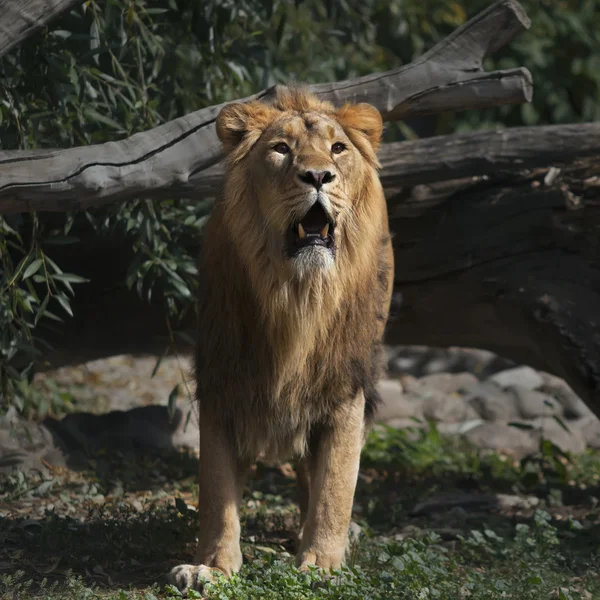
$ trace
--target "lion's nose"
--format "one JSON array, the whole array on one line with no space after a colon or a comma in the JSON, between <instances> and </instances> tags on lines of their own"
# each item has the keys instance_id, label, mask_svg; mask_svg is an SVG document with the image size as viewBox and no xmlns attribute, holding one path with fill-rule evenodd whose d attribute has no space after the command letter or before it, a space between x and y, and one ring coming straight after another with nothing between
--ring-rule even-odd
<instances>
[{"instance_id":1,"label":"lion's nose","mask_svg":"<svg viewBox=\"0 0 600 600\"><path fill-rule=\"evenodd\" d=\"M298 174L299 179L304 182L314 186L318 190L320 190L322 186L330 182L335 178L335 174L327 170L323 171L307 170Z\"/></svg>"}]
</instances>

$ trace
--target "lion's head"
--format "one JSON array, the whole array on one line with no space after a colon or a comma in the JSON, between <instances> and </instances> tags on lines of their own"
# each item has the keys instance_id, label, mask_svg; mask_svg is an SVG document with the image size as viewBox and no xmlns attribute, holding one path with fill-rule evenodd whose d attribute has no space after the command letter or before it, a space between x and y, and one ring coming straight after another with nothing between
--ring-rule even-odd
<instances>
[{"instance_id":1,"label":"lion's head","mask_svg":"<svg viewBox=\"0 0 600 600\"><path fill-rule=\"evenodd\" d=\"M272 102L235 103L224 107L217 118L217 132L228 156L228 173L225 192L224 219L241 256L264 269L276 268L287 276L306 277L318 271L323 274L337 271L359 249L369 245L371 235L375 230L370 224L374 219L379 226L378 207L373 207L373 185L379 190L376 152L382 132L382 120L378 110L369 104L346 105L338 109L301 89L279 87Z\"/></svg>"}]
</instances>

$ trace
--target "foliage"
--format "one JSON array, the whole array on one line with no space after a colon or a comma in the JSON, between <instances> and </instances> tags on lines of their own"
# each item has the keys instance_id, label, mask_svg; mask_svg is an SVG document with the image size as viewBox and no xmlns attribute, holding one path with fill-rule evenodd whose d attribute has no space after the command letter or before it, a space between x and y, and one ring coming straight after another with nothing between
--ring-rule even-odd
<instances>
[{"instance_id":1,"label":"foliage","mask_svg":"<svg viewBox=\"0 0 600 600\"><path fill-rule=\"evenodd\" d=\"M439 134L488 127L564 123L600 120L600 108L597 99L600 95L600 0L519 0L532 22L530 30L520 35L506 47L486 59L485 65L488 70L526 67L532 72L534 86L534 97L531 104L493 108L480 111L443 115L435 119L434 131ZM473 0L409 2L375 2L374 19L373 23L377 30L376 42L405 64L448 35L454 28L490 5L489 0Z\"/></svg>"},{"instance_id":2,"label":"foliage","mask_svg":"<svg viewBox=\"0 0 600 600\"><path fill-rule=\"evenodd\" d=\"M411 443L410 455L399 452L403 438L386 429L372 434L364 453L355 506L354 520L363 519L363 534L353 542L348 565L332 575L316 571L301 573L293 567L291 536L298 524L292 493L296 484L291 472L260 465L242 504L242 549L246 560L241 573L228 580L218 580L193 597L224 600L267 599L416 599L538 600L552 598L587 600L600 594L597 511L595 495L600 473L600 454L591 452L573 458L567 466L564 501L560 507L550 501L557 474L546 473L523 499L536 498L537 509L493 512L442 509L429 517L412 515L412 508L439 490L448 492L463 488L468 474L472 494L489 493L490 489L515 494L514 482L528 482L527 466L493 453L483 454L430 431ZM118 456L98 456L98 462L111 459L111 468L80 473L61 470L46 476L16 473L0 483L0 538L6 542L0 546L0 598L11 600L72 600L83 598L110 600L147 600L179 597L178 593L158 580L174 563L192 558L196 533L197 463L193 456L176 454L155 457L146 453L134 462ZM379 516L359 510L368 498L382 499ZM494 471L485 468L486 463L498 465ZM441 459L442 449L450 453L448 458Z\"/></svg>"},{"instance_id":3,"label":"foliage","mask_svg":"<svg viewBox=\"0 0 600 600\"><path fill-rule=\"evenodd\" d=\"M74 146L118 140L205 106L248 95L274 83L291 80L307 82L330 81L388 69L411 61L488 4L488 0L427 0L362 0L289 2L273 0L86 0L0 59L0 148L9 150ZM4 399L11 396L20 409L25 409L24 387L43 345L43 327L61 327L57 319L69 318L73 292L85 285L81 274L63 273L53 258L53 244L72 243L75 252L81 233L91 224L98 235L125 234L135 251L125 283L145 297L160 297L170 318L191 306L195 281L194 257L187 254L184 241L200 234L203 221L210 208L210 199L203 203L187 198L151 202L142 198L119 207L66 215L62 221L48 215L19 215L0 218L0 382ZM449 114L414 124L420 130L440 133L491 126L566 122L599 119L600 78L600 0L522 0L533 21L532 29L488 61L488 68L529 67L537 89L533 103L464 114ZM412 134L409 126L389 127L388 138Z\"/></svg>"}]
</instances>

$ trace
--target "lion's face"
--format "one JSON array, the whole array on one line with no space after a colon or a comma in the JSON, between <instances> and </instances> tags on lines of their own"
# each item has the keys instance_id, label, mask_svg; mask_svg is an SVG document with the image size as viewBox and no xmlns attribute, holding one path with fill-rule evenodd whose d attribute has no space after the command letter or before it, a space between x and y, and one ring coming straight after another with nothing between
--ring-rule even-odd
<instances>
[{"instance_id":1,"label":"lion's face","mask_svg":"<svg viewBox=\"0 0 600 600\"><path fill-rule=\"evenodd\" d=\"M220 137L231 154L230 175L238 187L245 178L246 193L244 200L246 206L237 206L236 210L245 210L254 216L253 233L261 238L258 242L274 259L282 262L294 271L302 273L316 269L325 271L335 267L337 255L347 242L352 229L360 226L361 196L360 189L366 177L372 175L377 164L375 153L381 132L381 117L375 108L364 104L344 107L338 111L306 94L294 97L288 93L273 106L258 103L227 106L220 115L216 126ZM299 107L300 100L307 103Z\"/></svg>"}]
</instances>

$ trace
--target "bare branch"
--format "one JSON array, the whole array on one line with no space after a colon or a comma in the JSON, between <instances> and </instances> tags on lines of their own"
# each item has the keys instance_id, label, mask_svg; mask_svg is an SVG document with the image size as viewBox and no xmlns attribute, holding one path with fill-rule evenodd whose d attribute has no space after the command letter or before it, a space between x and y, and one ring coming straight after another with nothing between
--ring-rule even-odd
<instances>
[{"instance_id":1,"label":"bare branch","mask_svg":"<svg viewBox=\"0 0 600 600\"><path fill-rule=\"evenodd\" d=\"M95 146L29 153L4 152L0 154L0 213L40 210L57 211L87 208L138 196L154 196L179 187L189 187L190 179L219 162L222 157L221 146L216 137L214 123L222 104L200 110L124 140ZM311 86L313 91L338 104L348 101L368 101L380 109L388 120L444 110L461 110L529 100L531 96L531 77L526 69L484 73L481 62L489 54L508 42L530 25L523 10L515 0L502 0L475 17L415 62L395 70L337 83ZM266 90L252 98L267 98L274 90Z\"/></svg>"}]
</instances>

